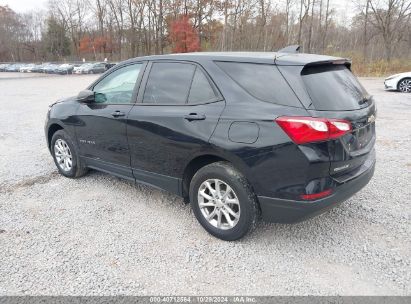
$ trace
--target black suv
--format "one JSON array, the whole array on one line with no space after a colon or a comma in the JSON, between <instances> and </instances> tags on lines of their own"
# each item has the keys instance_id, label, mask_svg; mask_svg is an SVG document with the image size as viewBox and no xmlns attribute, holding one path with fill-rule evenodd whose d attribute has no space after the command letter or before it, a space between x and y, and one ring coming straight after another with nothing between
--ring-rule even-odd
<instances>
[{"instance_id":1,"label":"black suv","mask_svg":"<svg viewBox=\"0 0 411 304\"><path fill-rule=\"evenodd\" d=\"M349 198L367 184L373 175L375 164L375 103L350 70L350 62L345 59L318 55L278 53L194 53L136 58L118 64L103 75L78 96L54 103L49 109L45 129L48 146L60 173L69 178L81 177L90 168L173 192L191 203L193 211L201 225L212 235L225 240L239 239L254 227L259 216L268 221L293 222L314 215Z\"/></svg>"}]
</instances>

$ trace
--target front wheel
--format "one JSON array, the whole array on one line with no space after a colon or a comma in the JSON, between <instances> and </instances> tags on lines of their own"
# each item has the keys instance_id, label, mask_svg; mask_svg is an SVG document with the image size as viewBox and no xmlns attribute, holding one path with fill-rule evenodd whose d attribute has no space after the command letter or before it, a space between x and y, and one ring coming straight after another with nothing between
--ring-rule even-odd
<instances>
[{"instance_id":1,"label":"front wheel","mask_svg":"<svg viewBox=\"0 0 411 304\"><path fill-rule=\"evenodd\" d=\"M83 176L87 171L87 169L81 160L75 147L73 142L67 133L63 130L58 130L60 131L55 132L52 138L51 143L51 150L53 157L55 163L60 174L70 178L75 178Z\"/></svg>"},{"instance_id":2,"label":"front wheel","mask_svg":"<svg viewBox=\"0 0 411 304\"><path fill-rule=\"evenodd\" d=\"M212 235L223 240L230 241L236 240L241 238L254 229L259 215L259 210L256 197L251 187L245 177L228 162L218 162L206 166L200 169L194 176L191 182L190 189L190 200L194 214L201 225Z\"/></svg>"},{"instance_id":3,"label":"front wheel","mask_svg":"<svg viewBox=\"0 0 411 304\"><path fill-rule=\"evenodd\" d=\"M404 93L411 93L411 78L407 78L402 80L401 80L398 85L399 92L400 91Z\"/></svg>"}]
</instances>

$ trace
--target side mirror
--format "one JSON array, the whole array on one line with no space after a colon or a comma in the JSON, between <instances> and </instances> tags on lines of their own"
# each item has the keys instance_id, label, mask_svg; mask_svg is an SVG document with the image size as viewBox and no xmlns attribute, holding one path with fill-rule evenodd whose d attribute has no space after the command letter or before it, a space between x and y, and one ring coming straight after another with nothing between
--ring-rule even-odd
<instances>
[{"instance_id":1,"label":"side mirror","mask_svg":"<svg viewBox=\"0 0 411 304\"><path fill-rule=\"evenodd\" d=\"M90 90L84 90L80 92L77 97L77 101L87 103L91 103L95 101L95 92L94 92Z\"/></svg>"}]
</instances>

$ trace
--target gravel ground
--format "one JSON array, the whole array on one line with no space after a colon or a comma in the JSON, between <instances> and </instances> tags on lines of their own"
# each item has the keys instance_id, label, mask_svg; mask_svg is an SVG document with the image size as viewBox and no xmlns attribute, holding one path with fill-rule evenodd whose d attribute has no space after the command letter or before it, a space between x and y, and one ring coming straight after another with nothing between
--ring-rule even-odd
<instances>
[{"instance_id":1,"label":"gravel ground","mask_svg":"<svg viewBox=\"0 0 411 304\"><path fill-rule=\"evenodd\" d=\"M363 84L376 98L378 107L377 140L378 160L375 176L368 186L345 203L322 215L299 224L289 225L260 223L255 232L239 242L223 242L208 235L196 221L189 207L178 197L144 186L134 184L102 173L92 172L84 178L73 180L59 176L46 147L43 131L43 126L48 104L61 97L73 95L88 85L97 76L59 76L37 77L1 73L0 78L0 168L0 295L155 295L160 294L197 295L405 295L411 295L411 233L409 200L410 196L411 162L409 155L411 148L411 95L383 91L382 79L372 78L362 79Z\"/></svg>"}]
</instances>

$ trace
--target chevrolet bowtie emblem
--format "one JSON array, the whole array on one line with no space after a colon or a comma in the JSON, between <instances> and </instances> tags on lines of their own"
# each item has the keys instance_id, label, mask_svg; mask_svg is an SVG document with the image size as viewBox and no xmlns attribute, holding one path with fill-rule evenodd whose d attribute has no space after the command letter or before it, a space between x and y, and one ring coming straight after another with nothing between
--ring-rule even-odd
<instances>
[{"instance_id":1,"label":"chevrolet bowtie emblem","mask_svg":"<svg viewBox=\"0 0 411 304\"><path fill-rule=\"evenodd\" d=\"M369 116L367 120L368 123L371 123L375 121L375 114L374 116L373 114Z\"/></svg>"}]
</instances>

